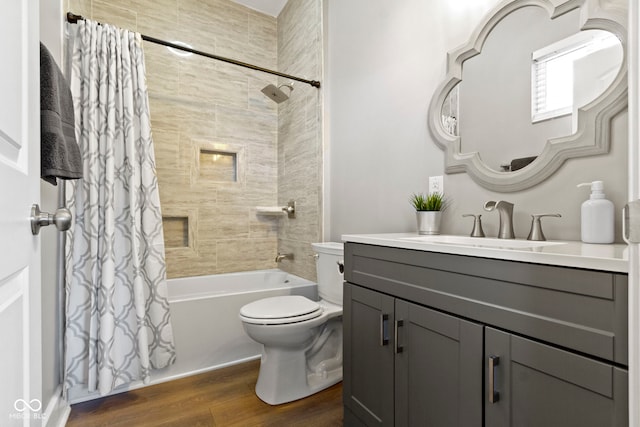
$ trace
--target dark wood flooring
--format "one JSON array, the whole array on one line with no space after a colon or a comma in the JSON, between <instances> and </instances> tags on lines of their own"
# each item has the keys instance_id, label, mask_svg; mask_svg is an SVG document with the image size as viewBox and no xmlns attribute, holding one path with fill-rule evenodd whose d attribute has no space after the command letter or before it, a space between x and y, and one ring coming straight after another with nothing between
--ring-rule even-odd
<instances>
[{"instance_id":1,"label":"dark wood flooring","mask_svg":"<svg viewBox=\"0 0 640 427\"><path fill-rule=\"evenodd\" d=\"M175 426L185 427L208 426L272 426L284 427L294 426L317 427L342 426L342 384L340 383L310 397L278 406L271 406L261 401L255 394L254 390L259 368L259 360L151 386L108 397L73 405L67 427L118 426L134 427L143 426Z\"/></svg>"}]
</instances>

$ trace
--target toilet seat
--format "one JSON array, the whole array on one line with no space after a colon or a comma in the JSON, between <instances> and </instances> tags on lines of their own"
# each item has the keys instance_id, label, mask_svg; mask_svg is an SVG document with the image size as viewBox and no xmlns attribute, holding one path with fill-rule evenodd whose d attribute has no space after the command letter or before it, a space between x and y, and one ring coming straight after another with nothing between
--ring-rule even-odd
<instances>
[{"instance_id":1,"label":"toilet seat","mask_svg":"<svg viewBox=\"0 0 640 427\"><path fill-rule=\"evenodd\" d=\"M320 304L302 296L290 295L262 299L248 304L242 307L240 311L240 315L241 319L249 323L268 325L274 325L300 322L318 317L323 313Z\"/></svg>"}]
</instances>

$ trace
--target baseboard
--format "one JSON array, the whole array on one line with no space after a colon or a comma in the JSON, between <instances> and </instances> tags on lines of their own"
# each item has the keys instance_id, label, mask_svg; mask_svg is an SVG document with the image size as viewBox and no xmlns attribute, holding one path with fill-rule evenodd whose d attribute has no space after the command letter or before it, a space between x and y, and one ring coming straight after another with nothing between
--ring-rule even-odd
<instances>
[{"instance_id":1,"label":"baseboard","mask_svg":"<svg viewBox=\"0 0 640 427\"><path fill-rule=\"evenodd\" d=\"M64 427L69 417L71 408L68 402L62 398L62 387L60 384L56 389L54 394L47 405L43 415L43 427Z\"/></svg>"}]
</instances>

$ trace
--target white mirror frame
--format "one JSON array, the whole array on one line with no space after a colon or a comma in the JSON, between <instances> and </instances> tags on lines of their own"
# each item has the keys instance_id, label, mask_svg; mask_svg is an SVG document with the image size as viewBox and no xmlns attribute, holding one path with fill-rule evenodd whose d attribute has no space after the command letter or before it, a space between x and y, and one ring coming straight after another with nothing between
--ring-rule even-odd
<instances>
[{"instance_id":1,"label":"white mirror frame","mask_svg":"<svg viewBox=\"0 0 640 427\"><path fill-rule=\"evenodd\" d=\"M542 182L554 173L567 159L609 153L611 120L627 108L627 17L626 2L617 2L615 7L600 8L600 0L510 0L501 4L488 14L472 35L468 43L448 53L446 78L437 88L429 106L428 121L429 129L436 143L445 153L445 174L467 172L474 181L487 189L498 192L512 192L527 189ZM441 118L443 104L448 94L462 79L462 66L464 61L480 53L488 35L501 20L514 11L527 6L538 6L547 10L550 20L580 7L580 30L600 29L613 33L620 39L624 51L620 71L612 83L599 97L578 110L577 132L572 135L549 139L537 159L526 167L512 172L500 172L491 169L484 164L477 152L461 153L461 137L448 134L443 126Z\"/></svg>"}]
</instances>

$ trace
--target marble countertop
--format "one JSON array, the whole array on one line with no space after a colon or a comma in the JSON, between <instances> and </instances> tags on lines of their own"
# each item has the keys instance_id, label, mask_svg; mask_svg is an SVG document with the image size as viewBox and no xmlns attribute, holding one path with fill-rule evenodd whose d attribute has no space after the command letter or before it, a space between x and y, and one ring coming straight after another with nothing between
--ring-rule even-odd
<instances>
[{"instance_id":1,"label":"marble countertop","mask_svg":"<svg viewBox=\"0 0 640 427\"><path fill-rule=\"evenodd\" d=\"M427 251L524 262L572 267L624 273L628 272L627 244L589 244L573 241L550 241L548 246L526 247L509 247L509 240L505 240L505 247L487 246L482 245L483 238L477 238L478 244L464 243L450 243L421 241L417 233L391 233L387 234L349 234L341 236L343 241L389 247ZM524 245L526 241L518 239L512 246L520 243ZM495 239L488 239L486 243L495 242ZM446 241L448 236L442 235L442 240ZM450 240L455 241L455 237Z\"/></svg>"}]
</instances>

